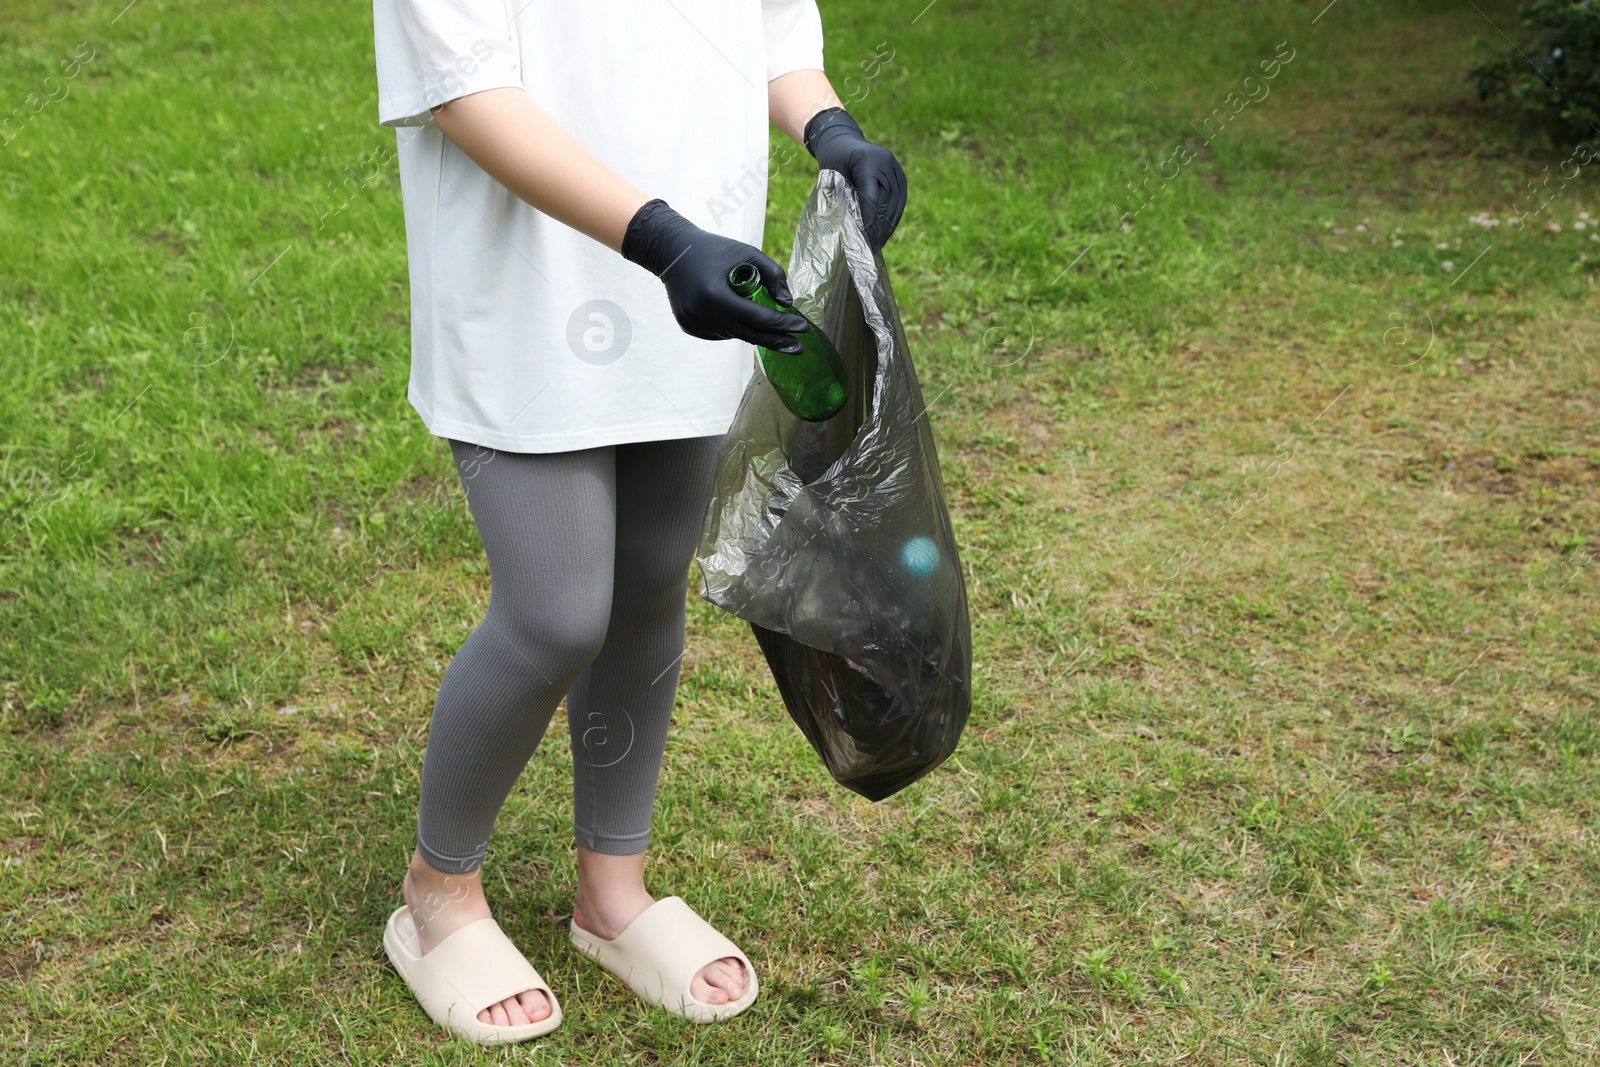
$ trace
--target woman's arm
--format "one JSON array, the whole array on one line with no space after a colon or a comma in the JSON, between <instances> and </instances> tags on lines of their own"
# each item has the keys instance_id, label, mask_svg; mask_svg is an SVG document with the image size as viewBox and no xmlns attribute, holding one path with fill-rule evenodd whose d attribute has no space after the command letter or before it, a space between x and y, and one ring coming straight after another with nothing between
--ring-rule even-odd
<instances>
[{"instance_id":1,"label":"woman's arm","mask_svg":"<svg viewBox=\"0 0 1600 1067\"><path fill-rule=\"evenodd\" d=\"M534 207L619 252L630 221L650 197L614 171L562 127L520 87L499 87L460 97L431 109L437 127L489 175Z\"/></svg>"},{"instance_id":2,"label":"woman's arm","mask_svg":"<svg viewBox=\"0 0 1600 1067\"><path fill-rule=\"evenodd\" d=\"M798 143L804 144L804 130L810 119L824 109L843 106L823 71L812 69L800 69L785 74L768 82L769 114L770 121Z\"/></svg>"},{"instance_id":3,"label":"woman's arm","mask_svg":"<svg viewBox=\"0 0 1600 1067\"><path fill-rule=\"evenodd\" d=\"M530 205L618 251L629 222L650 197L610 168L555 121L522 88L502 87L462 96L432 109L435 123L443 133L487 173ZM806 124L821 110L843 106L822 70L795 70L768 83L770 120L798 143L803 143Z\"/></svg>"},{"instance_id":4,"label":"woman's arm","mask_svg":"<svg viewBox=\"0 0 1600 1067\"><path fill-rule=\"evenodd\" d=\"M803 317L772 310L737 295L727 282L728 271L740 263L754 264L774 297L787 304L788 284L781 266L753 246L699 228L673 210L664 200L651 198L604 163L561 126L520 87L500 87L458 97L431 110L439 130L494 179L535 208L594 239L655 274L665 286L674 317L685 332L706 339L738 338L771 348L799 353L801 345L792 335L808 328Z\"/></svg>"}]
</instances>

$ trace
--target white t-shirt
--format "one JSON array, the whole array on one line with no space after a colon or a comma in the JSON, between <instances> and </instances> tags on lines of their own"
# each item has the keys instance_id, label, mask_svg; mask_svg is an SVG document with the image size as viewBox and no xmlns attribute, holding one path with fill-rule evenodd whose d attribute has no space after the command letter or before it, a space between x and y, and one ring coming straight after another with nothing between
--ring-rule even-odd
<instances>
[{"instance_id":1,"label":"white t-shirt","mask_svg":"<svg viewBox=\"0 0 1600 1067\"><path fill-rule=\"evenodd\" d=\"M380 123L396 129L409 263L412 347L408 398L432 434L517 452L551 452L641 441L724 433L754 366L752 346L739 340L708 341L685 335L672 316L663 285L655 276L600 243L533 208L490 177L437 129L428 108L487 88L518 86L611 168L700 227L761 247L764 225L769 130L767 81L796 69L822 69L822 29L813 0L373 0Z\"/></svg>"}]
</instances>

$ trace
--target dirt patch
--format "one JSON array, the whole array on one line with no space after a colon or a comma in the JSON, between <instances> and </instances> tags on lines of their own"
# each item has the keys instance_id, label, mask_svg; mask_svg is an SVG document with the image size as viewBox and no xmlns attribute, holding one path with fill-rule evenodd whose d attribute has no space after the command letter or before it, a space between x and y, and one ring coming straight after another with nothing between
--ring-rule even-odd
<instances>
[{"instance_id":1,"label":"dirt patch","mask_svg":"<svg viewBox=\"0 0 1600 1067\"><path fill-rule=\"evenodd\" d=\"M31 973L41 965L43 960L36 944L31 943L0 951L0 981L13 981L19 983L27 981Z\"/></svg>"},{"instance_id":2,"label":"dirt patch","mask_svg":"<svg viewBox=\"0 0 1600 1067\"><path fill-rule=\"evenodd\" d=\"M1431 450L1412 454L1380 453L1380 457L1395 460L1386 466L1391 480L1425 484L1444 482L1457 492L1519 497L1532 495L1543 489L1569 493L1575 488L1586 493L1600 486L1600 465L1585 457L1574 455L1548 455L1535 458L1523 453L1482 451L1458 456Z\"/></svg>"},{"instance_id":3,"label":"dirt patch","mask_svg":"<svg viewBox=\"0 0 1600 1067\"><path fill-rule=\"evenodd\" d=\"M371 366L367 364L332 365L324 363L313 363L302 366L294 371L289 383L290 386L307 386L315 384L336 383L343 383L363 372L370 372Z\"/></svg>"}]
</instances>

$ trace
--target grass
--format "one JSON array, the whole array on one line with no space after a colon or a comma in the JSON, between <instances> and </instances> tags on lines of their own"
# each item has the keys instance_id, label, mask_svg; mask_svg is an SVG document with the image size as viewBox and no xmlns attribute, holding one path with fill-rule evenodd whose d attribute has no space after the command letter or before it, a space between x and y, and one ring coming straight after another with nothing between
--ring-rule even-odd
<instances>
[{"instance_id":1,"label":"grass","mask_svg":"<svg viewBox=\"0 0 1600 1067\"><path fill-rule=\"evenodd\" d=\"M10 388L0 394L0 1019L6 1063L1189 1064L1582 1065L1600 1060L1600 662L1596 265L1595 176L1587 167L1521 228L1503 223L1566 154L1474 101L1464 71L1515 19L1511 4L1068 4L824 4L830 73L867 130L899 153L911 180L911 206L886 256L931 408L972 598L978 691L963 748L929 779L877 806L835 787L785 715L747 629L691 597L689 647L658 805L651 888L685 895L757 960L764 996L734 1024L696 1029L643 1006L564 944L572 888L569 757L557 722L497 823L485 880L498 915L564 1000L566 1024L540 1044L495 1052L441 1040L382 957L378 936L410 848L426 724L440 673L485 606L488 576L445 451L404 401L408 334L403 224L391 133L376 126L369 9L358 3L144 3L11 4L0 26L0 107L56 96L0 140L0 327ZM797 157L773 177L767 247L783 261L813 172ZM1295 54L1235 117L1226 97L1284 41ZM1182 145L1193 155L1143 207L1127 190ZM44 83L84 40L94 52L73 79Z\"/></svg>"}]
</instances>

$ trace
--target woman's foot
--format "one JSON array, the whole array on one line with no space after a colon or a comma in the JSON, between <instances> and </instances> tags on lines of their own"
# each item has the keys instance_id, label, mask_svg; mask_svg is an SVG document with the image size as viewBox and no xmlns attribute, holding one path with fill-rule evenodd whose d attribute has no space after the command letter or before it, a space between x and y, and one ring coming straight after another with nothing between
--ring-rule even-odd
<instances>
[{"instance_id":1,"label":"woman's foot","mask_svg":"<svg viewBox=\"0 0 1600 1067\"><path fill-rule=\"evenodd\" d=\"M573 908L573 922L602 940L613 940L656 900L645 889L643 881L644 853L616 856L591 851L580 845L578 849L578 888ZM724 957L704 966L690 982L690 993L696 1000L713 1005L729 1003L743 995L748 979L744 964L736 957Z\"/></svg>"},{"instance_id":2,"label":"woman's foot","mask_svg":"<svg viewBox=\"0 0 1600 1067\"><path fill-rule=\"evenodd\" d=\"M436 945L461 927L491 915L481 884L481 869L467 874L452 874L435 869L424 860L419 850L414 853L402 885L403 894L416 926L421 953L425 955ZM542 990L530 989L485 1008L476 1015L480 1022L504 1026L515 1026L541 1021L551 1015L552 1005Z\"/></svg>"}]
</instances>

